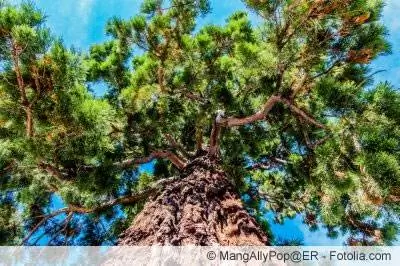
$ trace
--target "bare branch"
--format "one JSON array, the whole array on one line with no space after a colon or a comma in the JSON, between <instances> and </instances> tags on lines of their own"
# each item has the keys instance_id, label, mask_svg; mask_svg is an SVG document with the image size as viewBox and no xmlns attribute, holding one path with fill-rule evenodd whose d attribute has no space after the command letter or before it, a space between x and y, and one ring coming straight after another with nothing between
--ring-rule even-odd
<instances>
[{"instance_id":1,"label":"bare branch","mask_svg":"<svg viewBox=\"0 0 400 266\"><path fill-rule=\"evenodd\" d=\"M326 126L323 124L319 122L314 118L308 114L304 111L297 107L287 99L281 98L280 101L281 102L287 106L288 106L290 110L294 113L298 115L302 118L309 123L314 125L319 128L326 129Z\"/></svg>"},{"instance_id":2,"label":"bare branch","mask_svg":"<svg viewBox=\"0 0 400 266\"><path fill-rule=\"evenodd\" d=\"M277 103L281 103L285 105L295 114L299 116L307 122L314 125L319 128L326 129L326 126L319 122L311 116L304 111L294 105L290 100L286 99L279 95L272 95L263 106L260 111L252 115L242 118L237 118L233 117L227 118L221 118L221 116L217 116L216 120L214 121L213 126L211 133L210 140L209 153L214 156L218 151L218 145L220 132L222 127L235 127L250 124L261 120L265 120L269 113Z\"/></svg>"},{"instance_id":3,"label":"bare branch","mask_svg":"<svg viewBox=\"0 0 400 266\"><path fill-rule=\"evenodd\" d=\"M252 123L260 120L264 120L268 114L272 109L278 102L282 103L288 107L294 113L298 115L308 122L320 128L326 129L326 126L317 121L312 117L289 101L281 96L274 95L269 98L260 111L253 115L243 118L230 118L224 119L218 124L225 127L232 127L244 125Z\"/></svg>"},{"instance_id":4,"label":"bare branch","mask_svg":"<svg viewBox=\"0 0 400 266\"><path fill-rule=\"evenodd\" d=\"M223 119L218 123L217 122L217 126L230 127L242 126L243 125L250 124L257 121L264 120L268 114L272 109L278 101L279 102L282 98L282 97L278 95L274 95L269 98L260 111L250 116L242 118L234 118L234 117Z\"/></svg>"},{"instance_id":5,"label":"bare branch","mask_svg":"<svg viewBox=\"0 0 400 266\"><path fill-rule=\"evenodd\" d=\"M29 240L32 235L47 221L52 218L64 213L68 212L69 210L69 208L63 208L61 209L56 211L48 215L47 215L35 226L34 227L22 241L22 245L23 244L28 240Z\"/></svg>"}]
</instances>

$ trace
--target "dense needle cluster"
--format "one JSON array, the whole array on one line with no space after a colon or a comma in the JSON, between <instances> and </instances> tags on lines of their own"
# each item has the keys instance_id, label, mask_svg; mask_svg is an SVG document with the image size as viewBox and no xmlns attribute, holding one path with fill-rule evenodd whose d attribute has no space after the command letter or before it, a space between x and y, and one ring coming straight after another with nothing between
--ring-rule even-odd
<instances>
[{"instance_id":1,"label":"dense needle cluster","mask_svg":"<svg viewBox=\"0 0 400 266\"><path fill-rule=\"evenodd\" d=\"M87 54L68 49L45 27L45 16L31 4L13 5L0 0L0 245L39 244L95 245L115 243L118 235L130 225L150 195L161 193L172 176L181 176L188 164L200 156L208 156L225 174L243 200L246 209L269 235L269 242L273 244L273 232L268 232L267 212L273 211L277 222L282 222L284 218L302 214L305 222L312 230L324 225L332 238L343 232L349 235L348 245L378 245L391 244L397 235L400 195L400 92L385 82L371 87L373 74L367 65L376 57L391 52L385 37L386 32L379 20L383 5L382 0L246 0L248 9L231 15L224 25L196 27L196 19L212 11L207 0L144 0L140 13L128 20L112 18L105 27L110 41L92 46ZM95 97L91 92L89 84L105 82L109 89L105 97ZM138 173L138 165L154 162L154 174ZM247 12L254 12L262 20L257 24L251 21ZM54 202L60 202L60 210L54 210Z\"/></svg>"}]
</instances>

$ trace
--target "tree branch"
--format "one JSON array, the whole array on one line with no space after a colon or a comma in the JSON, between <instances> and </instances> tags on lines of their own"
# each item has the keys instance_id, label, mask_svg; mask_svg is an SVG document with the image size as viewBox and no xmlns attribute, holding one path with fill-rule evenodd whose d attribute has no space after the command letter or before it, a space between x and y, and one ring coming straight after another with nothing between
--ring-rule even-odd
<instances>
[{"instance_id":1,"label":"tree branch","mask_svg":"<svg viewBox=\"0 0 400 266\"><path fill-rule=\"evenodd\" d=\"M153 194L155 194L162 190L166 186L172 183L178 179L178 177L170 177L172 178L163 179L156 182L152 185L145 189L135 194L114 199L110 201L96 207L92 208L86 208L81 206L73 205L69 205L69 206L56 211L48 215L45 215L43 219L34 227L22 241L22 244L29 240L32 235L48 220L57 216L64 213L68 214L67 219L71 219L73 213L80 214L98 213L105 210L117 205L124 205L133 204L145 199L146 199Z\"/></svg>"},{"instance_id":2,"label":"tree branch","mask_svg":"<svg viewBox=\"0 0 400 266\"><path fill-rule=\"evenodd\" d=\"M219 148L219 141L221 129L221 127L218 123L221 118L220 115L217 115L217 117L213 123L213 126L211 132L209 147L209 153L212 157L213 156L217 155Z\"/></svg>"},{"instance_id":3,"label":"tree branch","mask_svg":"<svg viewBox=\"0 0 400 266\"><path fill-rule=\"evenodd\" d=\"M323 124L319 122L314 118L296 106L288 100L283 98L281 98L280 101L281 102L287 106L292 112L298 115L303 118L303 119L309 123L314 125L319 128L324 129L326 129L326 126Z\"/></svg>"},{"instance_id":4,"label":"tree branch","mask_svg":"<svg viewBox=\"0 0 400 266\"><path fill-rule=\"evenodd\" d=\"M87 208L79 206L73 205L69 206L68 210L72 212L81 214L96 213L103 211L117 205L127 205L136 203L142 200L146 199L153 194L157 193L169 184L173 183L174 181L178 180L178 177L170 177L172 178L163 179L156 182L152 185L145 189L135 194L114 199L99 206L92 208Z\"/></svg>"},{"instance_id":5,"label":"tree branch","mask_svg":"<svg viewBox=\"0 0 400 266\"><path fill-rule=\"evenodd\" d=\"M69 181L67 179L68 175L64 173L63 173L56 167L50 164L43 161L39 163L38 167L54 177L61 182Z\"/></svg>"},{"instance_id":6,"label":"tree branch","mask_svg":"<svg viewBox=\"0 0 400 266\"><path fill-rule=\"evenodd\" d=\"M32 106L28 99L26 91L26 86L24 82L23 76L20 64L20 56L23 50L14 40L11 40L11 54L14 67L14 70L16 74L17 82L20 95L21 101L22 106L26 114L26 136L29 138L33 136L33 123Z\"/></svg>"},{"instance_id":7,"label":"tree branch","mask_svg":"<svg viewBox=\"0 0 400 266\"><path fill-rule=\"evenodd\" d=\"M35 226L33 228L28 234L22 241L22 245L23 244L28 240L29 240L32 235L47 221L52 218L64 213L68 212L69 210L69 208L63 208L61 209L56 211L48 215L47 215Z\"/></svg>"},{"instance_id":8,"label":"tree branch","mask_svg":"<svg viewBox=\"0 0 400 266\"><path fill-rule=\"evenodd\" d=\"M242 118L231 118L223 119L217 124L225 127L233 127L240 126L252 123L260 120L264 120L268 114L272 109L275 105L275 104L279 102L285 105L294 113L298 115L302 118L309 123L325 130L326 126L316 120L308 114L296 106L288 100L278 95L272 95L267 101L259 112L250 116Z\"/></svg>"},{"instance_id":9,"label":"tree branch","mask_svg":"<svg viewBox=\"0 0 400 266\"><path fill-rule=\"evenodd\" d=\"M327 74L335 68L338 64L342 62L342 60L344 59L340 58L338 59L332 63L332 65L323 71L311 77L311 79L315 79Z\"/></svg>"},{"instance_id":10,"label":"tree branch","mask_svg":"<svg viewBox=\"0 0 400 266\"><path fill-rule=\"evenodd\" d=\"M155 159L167 159L171 161L171 163L179 169L183 169L186 165L186 162L180 158L175 154L169 151L154 151L148 156L143 158L131 159L118 163L115 163L114 166L125 168L137 165L142 164L148 163Z\"/></svg>"},{"instance_id":11,"label":"tree branch","mask_svg":"<svg viewBox=\"0 0 400 266\"><path fill-rule=\"evenodd\" d=\"M290 163L286 160L275 157L268 157L268 160L266 161L256 162L245 168L248 170L268 170L279 165L286 165Z\"/></svg>"},{"instance_id":12,"label":"tree branch","mask_svg":"<svg viewBox=\"0 0 400 266\"><path fill-rule=\"evenodd\" d=\"M328 135L320 139L313 142L311 142L307 132L303 129L302 128L302 132L306 143L306 145L309 149L314 150L319 146L324 144L325 142L331 138L331 135Z\"/></svg>"},{"instance_id":13,"label":"tree branch","mask_svg":"<svg viewBox=\"0 0 400 266\"><path fill-rule=\"evenodd\" d=\"M218 150L218 145L220 132L222 127L235 127L250 124L254 122L266 119L269 113L277 103L281 103L285 105L295 114L299 116L307 122L314 125L319 128L326 129L326 126L319 122L311 116L299 108L294 105L290 100L286 99L279 95L272 95L263 106L260 111L252 115L242 118L237 118L233 117L227 118L222 118L221 114L219 113L213 124L213 127L211 132L209 152L212 156L216 154Z\"/></svg>"},{"instance_id":14,"label":"tree branch","mask_svg":"<svg viewBox=\"0 0 400 266\"><path fill-rule=\"evenodd\" d=\"M2 169L0 171L0 178L3 175L8 173L13 170L14 167L16 166L17 162L14 158L9 164Z\"/></svg>"},{"instance_id":15,"label":"tree branch","mask_svg":"<svg viewBox=\"0 0 400 266\"><path fill-rule=\"evenodd\" d=\"M257 121L264 120L268 114L272 109L278 101L279 102L282 98L282 97L278 95L272 95L267 101L264 105L261 110L254 114L247 117L241 118L237 118L233 117L220 120L222 121L217 122L216 126L230 127L234 127L239 126L250 124Z\"/></svg>"},{"instance_id":16,"label":"tree branch","mask_svg":"<svg viewBox=\"0 0 400 266\"><path fill-rule=\"evenodd\" d=\"M192 157L193 155L188 152L185 148L172 137L173 136L169 134L165 134L165 137L169 142L173 149L174 148L175 148L180 151L180 153L188 159Z\"/></svg>"},{"instance_id":17,"label":"tree branch","mask_svg":"<svg viewBox=\"0 0 400 266\"><path fill-rule=\"evenodd\" d=\"M170 151L154 151L149 156L141 158L125 160L126 161L119 162L112 164L116 167L121 168L127 168L138 165L148 163L155 159L161 158L170 160L173 165L179 169L183 169L186 165L186 161ZM57 179L58 181L63 182L69 182L72 180L68 180L68 174L64 173L59 169L55 166L43 161L38 164L38 167ZM84 166L84 169L88 170L95 169L95 166Z\"/></svg>"}]
</instances>

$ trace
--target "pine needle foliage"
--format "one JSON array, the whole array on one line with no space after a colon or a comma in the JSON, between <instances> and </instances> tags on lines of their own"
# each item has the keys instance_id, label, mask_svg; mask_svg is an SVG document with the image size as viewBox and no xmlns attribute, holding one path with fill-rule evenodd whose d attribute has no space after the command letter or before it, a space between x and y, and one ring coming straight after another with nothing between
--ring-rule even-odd
<instances>
[{"instance_id":1,"label":"pine needle foliage","mask_svg":"<svg viewBox=\"0 0 400 266\"><path fill-rule=\"evenodd\" d=\"M400 91L387 83L371 86L373 77L368 64L377 57L390 52L385 29L380 20L384 2L380 0L246 0L247 10L232 14L223 25L196 26L197 19L212 10L207 0L144 0L140 13L127 20L112 18L104 29L110 40L91 47L87 54L68 49L45 26L45 15L29 2L16 7L2 0L0 5L0 244L39 244L41 233L50 239L47 244L88 245L111 244L142 208L146 198L127 204L108 204L114 200L151 188L154 183L179 174L181 165L199 155L217 148L215 155L243 197L248 210L269 228L263 217L271 210L276 214L276 222L282 222L284 218L302 214L310 228L325 225L333 238L340 231L350 235L347 245L375 245L392 244L397 236L400 194ZM106 97L95 97L89 92L88 83L101 81L109 85ZM137 166L150 162L154 162L154 174L140 173ZM55 197L62 200L63 209L57 214L51 206ZM248 12L256 13L262 20L257 27L249 18ZM213 134L217 126L220 130L216 143Z\"/></svg>"}]
</instances>

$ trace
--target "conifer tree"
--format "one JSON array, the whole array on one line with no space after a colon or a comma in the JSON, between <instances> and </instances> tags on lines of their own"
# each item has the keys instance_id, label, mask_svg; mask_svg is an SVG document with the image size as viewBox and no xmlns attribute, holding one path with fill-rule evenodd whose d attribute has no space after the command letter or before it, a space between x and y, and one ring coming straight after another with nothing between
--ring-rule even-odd
<instances>
[{"instance_id":1,"label":"conifer tree","mask_svg":"<svg viewBox=\"0 0 400 266\"><path fill-rule=\"evenodd\" d=\"M67 48L45 28L45 16L31 4L16 6L0 2L0 56L1 61L0 102L0 244L35 245L46 235L49 244L84 245L117 244L123 245L184 244L260 245L285 243L274 239L265 215L273 210L276 222L301 214L312 231L323 225L332 238L341 232L349 234L348 245L391 245L397 236L400 193L400 92L387 82L371 87L373 79L369 64L376 57L390 52L390 46L385 39L386 31L380 20L383 4L381 0L266 0L245 0L248 9L232 14L222 26L210 25L198 28L196 20L212 10L207 0L144 0L140 13L128 20L111 19L105 27L110 41L92 46L87 55ZM87 83L104 81L110 89L104 98L94 97L89 91ZM142 173L137 169L147 162L154 166L154 174ZM251 22L247 12L253 12L263 20L258 27ZM62 206L56 210L51 205L60 200Z\"/></svg>"}]
</instances>

